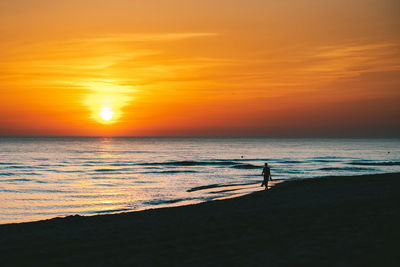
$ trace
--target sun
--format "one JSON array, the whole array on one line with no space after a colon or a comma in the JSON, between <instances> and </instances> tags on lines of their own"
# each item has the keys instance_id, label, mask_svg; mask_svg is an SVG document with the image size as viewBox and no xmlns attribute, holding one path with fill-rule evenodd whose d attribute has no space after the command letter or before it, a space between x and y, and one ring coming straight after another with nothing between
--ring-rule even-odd
<instances>
[{"instance_id":1,"label":"sun","mask_svg":"<svg viewBox=\"0 0 400 267\"><path fill-rule=\"evenodd\" d=\"M113 118L114 114L113 110L108 106L106 106L102 108L99 114L101 118L105 121L109 121Z\"/></svg>"}]
</instances>

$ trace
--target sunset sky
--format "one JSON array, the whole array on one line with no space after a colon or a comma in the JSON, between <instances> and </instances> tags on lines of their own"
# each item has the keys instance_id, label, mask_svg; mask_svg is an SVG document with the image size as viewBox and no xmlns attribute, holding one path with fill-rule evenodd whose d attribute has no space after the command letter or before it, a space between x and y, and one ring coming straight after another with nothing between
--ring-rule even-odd
<instances>
[{"instance_id":1,"label":"sunset sky","mask_svg":"<svg viewBox=\"0 0 400 267\"><path fill-rule=\"evenodd\" d=\"M0 135L81 136L383 136L400 137L400 2L396 0L324 0L139 0L0 0Z\"/></svg>"}]
</instances>

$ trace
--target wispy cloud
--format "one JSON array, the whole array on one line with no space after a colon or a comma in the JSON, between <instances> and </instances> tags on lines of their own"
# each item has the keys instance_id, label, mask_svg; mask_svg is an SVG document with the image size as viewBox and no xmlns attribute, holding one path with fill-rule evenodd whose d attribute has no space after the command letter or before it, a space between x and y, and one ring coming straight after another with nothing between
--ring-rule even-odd
<instances>
[{"instance_id":1,"label":"wispy cloud","mask_svg":"<svg viewBox=\"0 0 400 267\"><path fill-rule=\"evenodd\" d=\"M163 50L163 42L177 42L188 39L194 38L215 37L217 33L185 33L135 34L112 34L89 36L62 41L42 42L8 49L0 53L4 54L4 60L0 61L1 85L22 88L30 91L41 90L45 88L56 90L76 90L81 97L80 103L86 106L92 113L93 118L98 119L98 112L103 105L112 106L115 112L115 119L121 118L122 109L133 100L140 90L145 90L140 85L153 83L162 78L172 77L181 70L198 68L204 65L205 60L188 60L181 62L170 57L164 62L148 58L168 52ZM154 46L155 42L161 45Z\"/></svg>"},{"instance_id":2,"label":"wispy cloud","mask_svg":"<svg viewBox=\"0 0 400 267\"><path fill-rule=\"evenodd\" d=\"M365 72L372 72L387 71L400 70L400 45L392 43L376 43L378 44L348 45L341 45L321 47L316 50L314 55L310 56L314 60L313 64L305 69L305 71L318 73L328 78L334 78L353 77Z\"/></svg>"},{"instance_id":3,"label":"wispy cloud","mask_svg":"<svg viewBox=\"0 0 400 267\"><path fill-rule=\"evenodd\" d=\"M86 42L93 43L105 43L126 42L149 42L170 41L174 41L194 38L207 37L212 37L220 35L216 33L209 33L205 32L201 33L197 33L168 33L150 34L146 33L138 34L111 34L99 36L93 36L86 39Z\"/></svg>"},{"instance_id":4,"label":"wispy cloud","mask_svg":"<svg viewBox=\"0 0 400 267\"><path fill-rule=\"evenodd\" d=\"M232 61L220 67L216 66L210 66L211 71L205 75L216 81L221 81L233 89L247 87L247 91L252 90L259 93L268 90L267 94L274 95L285 94L285 92L293 92L300 91L304 92L316 90L322 85L343 79L357 79L362 73L400 71L400 45L393 43L366 43L362 41L355 41L354 43L339 44L327 46L309 47L293 47L286 49L278 50L274 53L267 53L264 55L258 55L257 58L251 57L247 59Z\"/></svg>"}]
</instances>

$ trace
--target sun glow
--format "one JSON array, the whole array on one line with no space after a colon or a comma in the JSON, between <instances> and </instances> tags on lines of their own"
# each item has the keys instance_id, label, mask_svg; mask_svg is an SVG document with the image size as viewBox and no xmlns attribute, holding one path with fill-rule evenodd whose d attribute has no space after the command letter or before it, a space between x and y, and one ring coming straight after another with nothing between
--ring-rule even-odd
<instances>
[{"instance_id":1,"label":"sun glow","mask_svg":"<svg viewBox=\"0 0 400 267\"><path fill-rule=\"evenodd\" d=\"M123 115L122 109L130 103L133 99L132 94L134 91L133 87L128 85L120 85L121 81L110 79L95 79L82 83L78 84L84 88L89 89L89 92L84 99L83 103L91 112L91 118L101 124L107 124L118 123Z\"/></svg>"},{"instance_id":2,"label":"sun glow","mask_svg":"<svg viewBox=\"0 0 400 267\"><path fill-rule=\"evenodd\" d=\"M114 114L113 110L108 106L106 106L102 108L99 114L101 118L105 121L109 121L113 118Z\"/></svg>"}]
</instances>

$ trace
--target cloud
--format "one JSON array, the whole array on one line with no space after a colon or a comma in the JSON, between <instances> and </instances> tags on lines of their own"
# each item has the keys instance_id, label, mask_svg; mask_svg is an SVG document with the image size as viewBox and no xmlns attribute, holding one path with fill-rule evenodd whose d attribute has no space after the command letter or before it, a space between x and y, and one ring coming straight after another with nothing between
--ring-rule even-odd
<instances>
[{"instance_id":1,"label":"cloud","mask_svg":"<svg viewBox=\"0 0 400 267\"><path fill-rule=\"evenodd\" d=\"M91 42L98 43L110 43L131 42L150 42L171 41L175 41L194 38L207 37L214 37L220 35L217 33L206 33L208 32L200 33L189 33L170 33L150 34L146 33L140 34L111 34L99 36L95 36L87 38L85 42L93 43Z\"/></svg>"},{"instance_id":2,"label":"cloud","mask_svg":"<svg viewBox=\"0 0 400 267\"><path fill-rule=\"evenodd\" d=\"M362 44L327 46L318 48L311 57L314 61L312 65L305 68L306 72L318 73L322 77L329 79L333 79L349 77L354 77L366 72L371 72L392 71L400 69L400 45L391 43L376 43L374 44Z\"/></svg>"}]
</instances>

